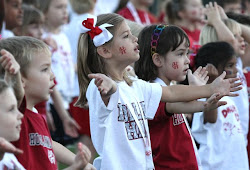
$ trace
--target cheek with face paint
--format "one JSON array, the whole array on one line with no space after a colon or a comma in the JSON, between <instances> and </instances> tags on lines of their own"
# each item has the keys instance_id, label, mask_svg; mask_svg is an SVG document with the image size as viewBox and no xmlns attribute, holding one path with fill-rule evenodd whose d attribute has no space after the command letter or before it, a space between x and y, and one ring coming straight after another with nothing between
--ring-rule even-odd
<instances>
[{"instance_id":1,"label":"cheek with face paint","mask_svg":"<svg viewBox=\"0 0 250 170\"><path fill-rule=\"evenodd\" d=\"M174 69L178 69L179 68L178 63L179 62L173 62L172 65L173 70Z\"/></svg>"},{"instance_id":2,"label":"cheek with face paint","mask_svg":"<svg viewBox=\"0 0 250 170\"><path fill-rule=\"evenodd\" d=\"M119 48L120 53L122 54L126 54L126 48L123 46Z\"/></svg>"}]
</instances>

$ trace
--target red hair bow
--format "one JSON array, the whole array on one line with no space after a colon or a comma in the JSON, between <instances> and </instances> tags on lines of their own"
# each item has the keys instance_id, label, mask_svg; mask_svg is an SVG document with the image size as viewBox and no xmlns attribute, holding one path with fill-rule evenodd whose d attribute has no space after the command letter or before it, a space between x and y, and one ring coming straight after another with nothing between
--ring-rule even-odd
<instances>
[{"instance_id":1,"label":"red hair bow","mask_svg":"<svg viewBox=\"0 0 250 170\"><path fill-rule=\"evenodd\" d=\"M82 23L82 25L86 28L91 30L87 33L90 35L91 39L94 39L95 36L100 34L101 32L102 34L102 30L97 26L94 26L94 19L92 18L87 18L87 20L84 20Z\"/></svg>"}]
</instances>

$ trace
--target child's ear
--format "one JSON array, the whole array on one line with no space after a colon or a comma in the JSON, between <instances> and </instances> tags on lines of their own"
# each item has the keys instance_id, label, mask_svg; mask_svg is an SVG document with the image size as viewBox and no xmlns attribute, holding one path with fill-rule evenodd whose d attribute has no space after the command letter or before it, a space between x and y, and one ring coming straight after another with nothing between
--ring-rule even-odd
<instances>
[{"instance_id":1,"label":"child's ear","mask_svg":"<svg viewBox=\"0 0 250 170\"><path fill-rule=\"evenodd\" d=\"M104 58L107 58L105 59L110 58L112 57L112 54L109 48L106 47L108 46L102 46L104 45L97 47L97 53Z\"/></svg>"},{"instance_id":2,"label":"child's ear","mask_svg":"<svg viewBox=\"0 0 250 170\"><path fill-rule=\"evenodd\" d=\"M25 88L27 81L22 75L21 78L22 87Z\"/></svg>"},{"instance_id":3,"label":"child's ear","mask_svg":"<svg viewBox=\"0 0 250 170\"><path fill-rule=\"evenodd\" d=\"M154 64L158 67L162 67L163 63L162 61L162 57L157 53L154 53L152 57L152 60Z\"/></svg>"}]
</instances>

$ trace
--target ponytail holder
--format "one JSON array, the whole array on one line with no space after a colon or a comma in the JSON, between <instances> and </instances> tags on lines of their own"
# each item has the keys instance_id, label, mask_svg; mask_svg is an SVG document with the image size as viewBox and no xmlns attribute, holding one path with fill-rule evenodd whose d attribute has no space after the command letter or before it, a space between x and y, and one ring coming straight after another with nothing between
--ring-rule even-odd
<instances>
[{"instance_id":1,"label":"ponytail holder","mask_svg":"<svg viewBox=\"0 0 250 170\"><path fill-rule=\"evenodd\" d=\"M98 47L104 44L110 40L111 40L113 36L106 28L107 27L111 27L114 25L108 24L106 23L99 26L96 26L97 17L93 15L88 14L82 22L81 27L82 33L88 33L93 41L94 45L97 47Z\"/></svg>"}]
</instances>

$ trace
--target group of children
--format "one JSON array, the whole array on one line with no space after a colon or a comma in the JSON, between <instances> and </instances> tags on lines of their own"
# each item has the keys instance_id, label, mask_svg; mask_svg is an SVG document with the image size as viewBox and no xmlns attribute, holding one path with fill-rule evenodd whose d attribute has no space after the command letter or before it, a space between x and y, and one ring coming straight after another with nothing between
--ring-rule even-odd
<instances>
[{"instance_id":1,"label":"group of children","mask_svg":"<svg viewBox=\"0 0 250 170\"><path fill-rule=\"evenodd\" d=\"M41 11L29 6L24 6L24 23L14 31L18 36L0 40L1 59L1 73L0 90L1 101L0 120L0 151L2 160L0 166L12 169L58 169L57 161L67 165L70 170L83 169L172 169L185 169L189 170L202 169L249 169L246 145L249 115L243 114L249 108L242 66L246 47L244 41L249 42L250 28L227 18L216 3L211 3L206 6L207 23L199 34L201 48L199 49L193 62L195 67L190 68L189 51L197 40L191 40L189 35L179 26L162 24L145 26L140 32L138 38L132 34L126 20L120 15L112 13L95 16L90 14L81 15L80 22L75 21L76 32L80 33L73 64L70 45L66 36L61 30L61 26L67 22L67 0L56 1L52 0L40 4ZM78 152L74 154L62 145L52 139L46 122L42 114L46 114L46 102L52 96L51 107L61 115L70 134L77 137L76 130L79 125L70 117L67 111L73 98L79 95L75 105L79 107L89 108L89 116L91 139L98 156L91 165L91 154L88 148L80 142L77 146ZM74 93L75 73L76 69L79 83L79 92ZM185 114L192 115L192 127L190 128ZM184 81L187 76L189 85L182 85L173 83ZM135 75L131 75L127 68L134 65ZM202 19L197 17L198 26L194 30L200 26ZM45 17L45 34L42 26ZM240 100L247 103L239 106ZM17 153L16 157L6 152ZM195 140L199 145L198 149Z\"/></svg>"}]
</instances>

